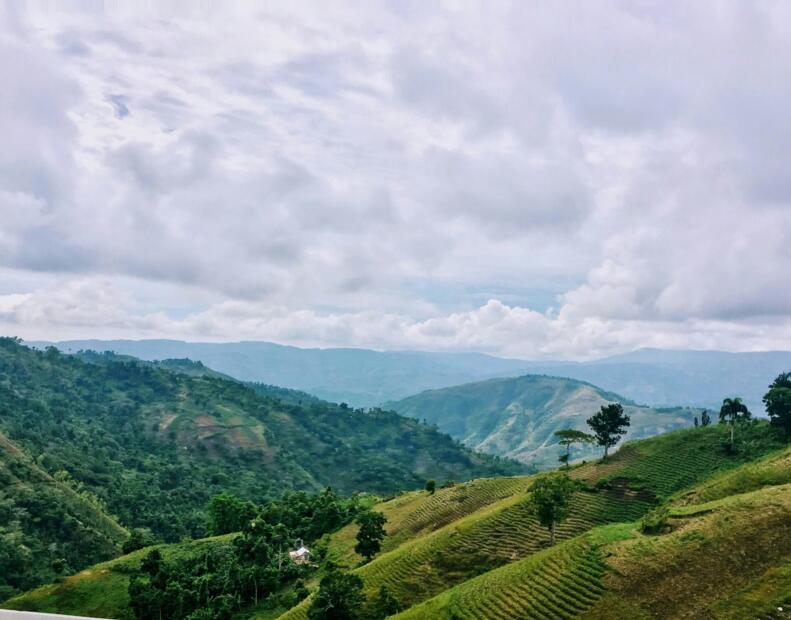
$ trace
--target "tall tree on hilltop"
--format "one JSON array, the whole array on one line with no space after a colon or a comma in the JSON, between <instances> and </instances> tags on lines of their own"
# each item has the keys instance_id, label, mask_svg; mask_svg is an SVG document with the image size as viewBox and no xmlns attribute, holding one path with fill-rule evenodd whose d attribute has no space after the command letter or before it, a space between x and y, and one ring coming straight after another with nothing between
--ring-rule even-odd
<instances>
[{"instance_id":1,"label":"tall tree on hilltop","mask_svg":"<svg viewBox=\"0 0 791 620\"><path fill-rule=\"evenodd\" d=\"M598 413L587 420L587 423L593 431L596 440L599 445L604 447L603 461L606 461L609 448L617 444L621 436L625 434L630 424L630 418L625 413L620 403L611 403L613 404L603 405Z\"/></svg>"},{"instance_id":2,"label":"tall tree on hilltop","mask_svg":"<svg viewBox=\"0 0 791 620\"><path fill-rule=\"evenodd\" d=\"M367 511L360 514L356 520L360 527L356 537L357 543L354 550L369 561L378 553L381 548L381 542L385 535L384 525L387 521L386 517L381 513L373 511Z\"/></svg>"},{"instance_id":3,"label":"tall tree on hilltop","mask_svg":"<svg viewBox=\"0 0 791 620\"><path fill-rule=\"evenodd\" d=\"M750 412L739 396L734 398L725 398L721 407L719 417L721 423L726 423L730 424L730 446L733 447L735 435L735 426L737 422L749 420L751 416Z\"/></svg>"},{"instance_id":4,"label":"tall tree on hilltop","mask_svg":"<svg viewBox=\"0 0 791 620\"><path fill-rule=\"evenodd\" d=\"M769 387L769 391L764 395L763 400L772 425L783 430L787 438L791 436L791 372L780 373Z\"/></svg>"},{"instance_id":5,"label":"tall tree on hilltop","mask_svg":"<svg viewBox=\"0 0 791 620\"><path fill-rule=\"evenodd\" d=\"M576 443L584 444L595 442L596 438L588 433L574 429L562 429L554 433L559 439L560 445L566 446L566 453L560 456L560 461L565 463L567 469L569 467L570 453L570 446Z\"/></svg>"},{"instance_id":6,"label":"tall tree on hilltop","mask_svg":"<svg viewBox=\"0 0 791 620\"><path fill-rule=\"evenodd\" d=\"M573 494L580 486L578 482L573 480L567 475L558 473L542 477L535 481L529 489L531 495L529 501L532 510L538 519L541 525L548 528L550 532L550 544L555 545L556 527L568 517L568 507Z\"/></svg>"}]
</instances>

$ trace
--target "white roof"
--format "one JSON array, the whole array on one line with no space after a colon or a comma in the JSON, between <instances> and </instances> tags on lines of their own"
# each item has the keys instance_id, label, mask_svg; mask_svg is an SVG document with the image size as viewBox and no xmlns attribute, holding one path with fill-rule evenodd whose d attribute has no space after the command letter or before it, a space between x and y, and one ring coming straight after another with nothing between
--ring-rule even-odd
<instances>
[{"instance_id":1,"label":"white roof","mask_svg":"<svg viewBox=\"0 0 791 620\"><path fill-rule=\"evenodd\" d=\"M300 557L310 553L309 549L303 546L298 549L298 550L294 551L290 551L289 554L292 557Z\"/></svg>"}]
</instances>

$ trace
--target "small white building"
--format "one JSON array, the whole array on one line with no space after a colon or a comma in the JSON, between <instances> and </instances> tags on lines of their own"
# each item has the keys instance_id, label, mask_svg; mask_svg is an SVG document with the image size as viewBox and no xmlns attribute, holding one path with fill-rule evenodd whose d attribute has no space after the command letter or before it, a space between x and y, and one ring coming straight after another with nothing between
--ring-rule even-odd
<instances>
[{"instance_id":1,"label":"small white building","mask_svg":"<svg viewBox=\"0 0 791 620\"><path fill-rule=\"evenodd\" d=\"M305 564L310 562L311 558L311 551L300 542L299 547L295 550L289 552L289 556L292 561L297 564Z\"/></svg>"}]
</instances>

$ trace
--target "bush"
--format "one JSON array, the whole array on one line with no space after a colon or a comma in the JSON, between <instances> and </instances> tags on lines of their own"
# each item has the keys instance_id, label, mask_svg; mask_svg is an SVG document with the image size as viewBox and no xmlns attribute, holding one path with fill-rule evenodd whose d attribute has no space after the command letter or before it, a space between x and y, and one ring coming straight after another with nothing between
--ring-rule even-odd
<instances>
[{"instance_id":1,"label":"bush","mask_svg":"<svg viewBox=\"0 0 791 620\"><path fill-rule=\"evenodd\" d=\"M640 529L643 534L658 534L662 533L667 529L669 516L669 511L667 507L662 506L648 512L648 513L642 517Z\"/></svg>"}]
</instances>

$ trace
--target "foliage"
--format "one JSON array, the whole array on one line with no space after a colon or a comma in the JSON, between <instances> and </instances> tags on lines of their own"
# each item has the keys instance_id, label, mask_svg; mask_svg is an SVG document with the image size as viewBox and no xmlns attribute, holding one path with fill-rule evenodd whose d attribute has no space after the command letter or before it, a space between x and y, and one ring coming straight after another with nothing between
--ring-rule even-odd
<instances>
[{"instance_id":1,"label":"foliage","mask_svg":"<svg viewBox=\"0 0 791 620\"><path fill-rule=\"evenodd\" d=\"M595 437L585 432L574 429L567 428L554 432L555 436L559 438L559 444L566 447L566 452L560 456L559 460L568 467L568 465L570 458L570 449L572 445L577 443L582 444L592 443L595 442Z\"/></svg>"},{"instance_id":2,"label":"foliage","mask_svg":"<svg viewBox=\"0 0 791 620\"><path fill-rule=\"evenodd\" d=\"M211 535L219 535L239 531L254 517L256 509L252 502L241 500L228 492L224 492L211 499L208 510L208 530Z\"/></svg>"},{"instance_id":3,"label":"foliage","mask_svg":"<svg viewBox=\"0 0 791 620\"><path fill-rule=\"evenodd\" d=\"M386 517L380 512L370 511L365 511L360 514L355 521L360 525L357 537L357 543L355 547L355 551L370 561L381 549L381 542L385 535L384 526L387 521Z\"/></svg>"},{"instance_id":4,"label":"foliage","mask_svg":"<svg viewBox=\"0 0 791 620\"><path fill-rule=\"evenodd\" d=\"M751 413L747 407L738 396L734 398L725 398L719 413L720 423L728 423L730 426L730 438L728 443L726 449L732 453L735 449L735 429L737 422L742 423L748 421L751 417Z\"/></svg>"},{"instance_id":5,"label":"foliage","mask_svg":"<svg viewBox=\"0 0 791 620\"><path fill-rule=\"evenodd\" d=\"M711 423L711 418L706 409L703 409L701 413L701 426L705 427L710 425Z\"/></svg>"},{"instance_id":6,"label":"foliage","mask_svg":"<svg viewBox=\"0 0 791 620\"><path fill-rule=\"evenodd\" d=\"M428 493L433 495L435 493L436 487L436 481L432 479L433 480L427 480L426 482L425 489Z\"/></svg>"},{"instance_id":7,"label":"foliage","mask_svg":"<svg viewBox=\"0 0 791 620\"><path fill-rule=\"evenodd\" d=\"M148 528L133 528L130 532L130 536L124 543L122 547L123 554L127 554L142 548L148 547L158 543L159 542L153 534Z\"/></svg>"},{"instance_id":8,"label":"foliage","mask_svg":"<svg viewBox=\"0 0 791 620\"><path fill-rule=\"evenodd\" d=\"M308 611L308 619L313 620L354 620L360 617L366 600L363 591L363 583L361 578L357 575L340 571L332 571L320 580L319 589Z\"/></svg>"},{"instance_id":9,"label":"foliage","mask_svg":"<svg viewBox=\"0 0 791 620\"><path fill-rule=\"evenodd\" d=\"M769 387L768 391L763 398L767 413L769 415L772 425L782 430L787 437L791 437L791 371L779 374Z\"/></svg>"},{"instance_id":10,"label":"foliage","mask_svg":"<svg viewBox=\"0 0 791 620\"><path fill-rule=\"evenodd\" d=\"M372 608L369 615L370 620L383 620L400 612L403 608L399 601L393 596L385 584L380 586L379 591L371 606Z\"/></svg>"},{"instance_id":11,"label":"foliage","mask_svg":"<svg viewBox=\"0 0 791 620\"><path fill-rule=\"evenodd\" d=\"M554 545L556 527L568 517L569 505L574 492L579 488L580 484L564 474L554 474L538 478L530 487L530 505L540 524L550 530L551 538L550 544Z\"/></svg>"},{"instance_id":12,"label":"foliage","mask_svg":"<svg viewBox=\"0 0 791 620\"><path fill-rule=\"evenodd\" d=\"M641 532L648 534L657 534L662 532L666 526L670 514L669 509L665 506L661 506L645 514L641 520L640 527Z\"/></svg>"},{"instance_id":13,"label":"foliage","mask_svg":"<svg viewBox=\"0 0 791 620\"><path fill-rule=\"evenodd\" d=\"M607 405L602 405L598 413L587 420L588 425L590 426L594 433L597 443L605 448L603 459L606 460L609 448L617 443L622 435L626 434L626 428L630 426L630 417L624 413L623 407L619 402Z\"/></svg>"}]
</instances>

